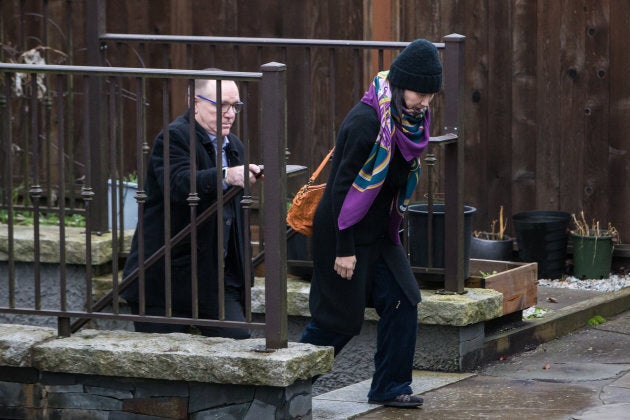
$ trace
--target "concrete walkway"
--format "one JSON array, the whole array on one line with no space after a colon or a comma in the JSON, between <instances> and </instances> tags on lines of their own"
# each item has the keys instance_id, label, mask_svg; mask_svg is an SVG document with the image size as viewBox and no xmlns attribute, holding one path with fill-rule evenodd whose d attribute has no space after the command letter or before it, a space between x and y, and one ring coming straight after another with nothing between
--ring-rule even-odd
<instances>
[{"instance_id":1,"label":"concrete walkway","mask_svg":"<svg viewBox=\"0 0 630 420\"><path fill-rule=\"evenodd\" d=\"M538 306L550 310L544 318L531 322L517 322L506 326L494 336L488 337L488 341L509 339L511 335L520 336L521 351L513 355L500 355L475 372L465 373L414 372L413 391L425 399L424 407L417 409L394 409L368 404L366 396L370 380L318 396L313 400L313 419L468 419L473 418L496 419L512 419L519 418L601 420L630 419L630 308L627 304L630 290L608 293L580 291L539 287ZM622 313L607 318L605 323L591 327L583 320L604 312L609 306L627 305ZM549 337L549 331L554 332L558 338L541 343L541 336ZM578 326L571 326L571 322L579 322ZM529 337L529 343L521 337Z\"/></svg>"}]
</instances>

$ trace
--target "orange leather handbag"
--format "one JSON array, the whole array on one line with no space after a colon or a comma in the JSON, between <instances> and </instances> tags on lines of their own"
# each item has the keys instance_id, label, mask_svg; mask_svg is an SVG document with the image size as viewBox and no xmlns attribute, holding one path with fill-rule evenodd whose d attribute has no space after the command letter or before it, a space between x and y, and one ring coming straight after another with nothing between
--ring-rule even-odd
<instances>
[{"instance_id":1,"label":"orange leather handbag","mask_svg":"<svg viewBox=\"0 0 630 420\"><path fill-rule=\"evenodd\" d=\"M314 214L325 189L326 185L325 183L313 185L321 172L331 158L334 150L333 147L316 170L311 176L308 181L297 193L293 199L292 204L287 213L286 221L292 229L300 233L308 236L312 236L312 230Z\"/></svg>"}]
</instances>

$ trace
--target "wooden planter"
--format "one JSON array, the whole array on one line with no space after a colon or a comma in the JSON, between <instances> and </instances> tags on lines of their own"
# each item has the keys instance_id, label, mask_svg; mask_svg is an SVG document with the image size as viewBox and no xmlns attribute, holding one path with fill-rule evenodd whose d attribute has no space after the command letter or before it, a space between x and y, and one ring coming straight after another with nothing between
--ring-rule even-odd
<instances>
[{"instance_id":1,"label":"wooden planter","mask_svg":"<svg viewBox=\"0 0 630 420\"><path fill-rule=\"evenodd\" d=\"M538 279L536 263L526 263L471 259L470 262L470 271L471 275L466 282L466 287L477 288L486 288L495 290L503 293L503 315L505 315L535 306L537 302L537 285ZM489 274L482 277L481 272Z\"/></svg>"}]
</instances>

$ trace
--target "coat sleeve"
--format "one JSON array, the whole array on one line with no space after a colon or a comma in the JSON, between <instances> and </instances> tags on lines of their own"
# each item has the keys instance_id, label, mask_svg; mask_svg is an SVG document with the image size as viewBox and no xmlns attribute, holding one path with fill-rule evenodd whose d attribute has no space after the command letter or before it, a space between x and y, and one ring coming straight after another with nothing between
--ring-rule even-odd
<instances>
[{"instance_id":1,"label":"coat sleeve","mask_svg":"<svg viewBox=\"0 0 630 420\"><path fill-rule=\"evenodd\" d=\"M342 124L338 136L334 154L336 162L334 166L336 171L332 180L332 202L335 228L337 236L336 247L336 256L342 256L356 255L353 227L340 230L338 224L339 215L345 198L355 179L369 156L378 134L379 126L376 112L367 105L360 103L350 112Z\"/></svg>"}]
</instances>

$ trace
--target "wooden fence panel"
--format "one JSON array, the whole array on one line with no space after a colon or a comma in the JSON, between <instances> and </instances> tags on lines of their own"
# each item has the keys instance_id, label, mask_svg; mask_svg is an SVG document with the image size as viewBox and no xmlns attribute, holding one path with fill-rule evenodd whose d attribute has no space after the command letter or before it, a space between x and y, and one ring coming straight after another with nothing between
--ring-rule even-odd
<instances>
[{"instance_id":1,"label":"wooden fence panel","mask_svg":"<svg viewBox=\"0 0 630 420\"><path fill-rule=\"evenodd\" d=\"M561 100L561 107L558 111L557 122L562 128L559 139L561 158L558 162L560 169L560 208L572 212L579 212L581 208L583 177L583 163L585 155L584 132L585 84L586 76L584 48L585 21L586 17L583 3L567 0L561 5L565 11L560 22L561 32L572 36L562 36L559 55L561 64L559 96ZM571 130L564 129L567 125L571 125Z\"/></svg>"},{"instance_id":2,"label":"wooden fence panel","mask_svg":"<svg viewBox=\"0 0 630 420\"><path fill-rule=\"evenodd\" d=\"M601 1L587 0L586 5L587 14L585 50L586 88L587 96L585 112L585 158L583 162L584 182L583 208L588 218L599 218L602 222L606 222L609 208L608 189L608 161L609 145L608 140L609 124L609 14L610 2L606 0Z\"/></svg>"},{"instance_id":3,"label":"wooden fence panel","mask_svg":"<svg viewBox=\"0 0 630 420\"><path fill-rule=\"evenodd\" d=\"M503 199L511 196L512 183L511 178L512 149L511 128L511 110L512 80L510 76L513 72L512 68L511 49L512 42L511 31L494 31L488 30L488 59L487 63L488 75L487 83L489 87L487 97L488 106L486 115L487 121L487 131L485 140L484 155L486 167L486 178L482 180L482 184L485 188L482 192L484 200L479 203L480 210L479 219L488 220L498 219L500 206L504 205ZM492 7L489 8L487 28L495 28L503 26L511 27L511 16L512 2L492 2Z\"/></svg>"},{"instance_id":4,"label":"wooden fence panel","mask_svg":"<svg viewBox=\"0 0 630 420\"><path fill-rule=\"evenodd\" d=\"M463 10L459 17L459 22L453 30L466 36L465 66L465 91L463 107L463 112L460 117L463 128L463 139L465 146L465 204L474 206L477 210L473 218L473 225L476 230L488 230L488 223L483 223L490 217L488 208L485 202L487 191L486 183L488 167L487 151L488 143L488 116L489 96L490 92L488 62L489 58L488 49L488 5L488 1L464 2Z\"/></svg>"},{"instance_id":5,"label":"wooden fence panel","mask_svg":"<svg viewBox=\"0 0 630 420\"><path fill-rule=\"evenodd\" d=\"M401 1L399 11L399 39L410 41L420 38L424 38L439 43L444 35L454 32L443 27L452 25L443 16L454 17L457 13L457 3L452 1L420 0L422 1ZM444 177L444 154L441 146L430 145L426 153L434 154L437 159L431 188L434 194L441 196L445 190L443 183ZM435 136L442 134L441 119L443 108L442 94L437 94L431 105L431 117L432 121L431 134ZM427 165L423 165L423 173L419 187L412 198L413 201L426 201L426 194L429 188L427 172L429 169Z\"/></svg>"},{"instance_id":6,"label":"wooden fence panel","mask_svg":"<svg viewBox=\"0 0 630 420\"><path fill-rule=\"evenodd\" d=\"M531 209L531 204L535 203L536 191L536 144L537 130L536 107L538 95L536 86L537 58L536 46L537 38L537 2L531 1L515 1L512 11L512 78L513 82L511 99L512 121L510 132L512 151L512 184L511 196L504 197L506 215L514 214L520 211Z\"/></svg>"},{"instance_id":7,"label":"wooden fence panel","mask_svg":"<svg viewBox=\"0 0 630 420\"><path fill-rule=\"evenodd\" d=\"M559 195L560 175L558 163L560 158L560 143L561 129L558 123L558 112L561 108L559 77L561 70L559 53L560 49L560 25L558 25L558 16L562 16L562 2L538 2L537 59L538 64L537 73L537 93L538 97L536 115L538 129L534 152L537 158L536 167L536 196L535 209L548 210L556 210L559 206Z\"/></svg>"}]
</instances>

